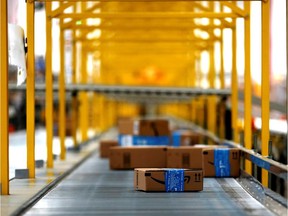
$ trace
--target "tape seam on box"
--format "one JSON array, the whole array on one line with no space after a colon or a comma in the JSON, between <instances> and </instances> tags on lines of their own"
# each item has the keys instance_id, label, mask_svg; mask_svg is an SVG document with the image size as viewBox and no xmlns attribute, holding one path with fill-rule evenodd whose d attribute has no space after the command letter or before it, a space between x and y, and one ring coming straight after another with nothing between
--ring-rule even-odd
<instances>
[{"instance_id":1,"label":"tape seam on box","mask_svg":"<svg viewBox=\"0 0 288 216\"><path fill-rule=\"evenodd\" d=\"M215 173L216 177L226 177L230 176L230 160L229 156L230 154L230 150L228 149L214 149L214 161Z\"/></svg>"},{"instance_id":2,"label":"tape seam on box","mask_svg":"<svg viewBox=\"0 0 288 216\"><path fill-rule=\"evenodd\" d=\"M166 170L165 171L165 188L166 192L180 192L184 191L184 169L168 169Z\"/></svg>"}]
</instances>

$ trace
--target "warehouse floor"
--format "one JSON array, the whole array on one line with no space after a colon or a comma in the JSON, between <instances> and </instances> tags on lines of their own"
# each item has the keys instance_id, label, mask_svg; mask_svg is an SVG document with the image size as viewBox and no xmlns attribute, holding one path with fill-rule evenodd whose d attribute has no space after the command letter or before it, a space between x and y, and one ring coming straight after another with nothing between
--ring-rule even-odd
<instances>
[{"instance_id":1,"label":"warehouse floor","mask_svg":"<svg viewBox=\"0 0 288 216\"><path fill-rule=\"evenodd\" d=\"M97 152L95 153L62 181L30 209L25 215L177 215L181 214L196 215L269 215L274 215L244 190L235 179L231 178L216 179L214 178L205 178L204 183L204 190L200 192L167 193L163 192L153 193L148 193L140 191L134 191L133 184L133 171L113 171L109 170L109 161L106 159L100 159Z\"/></svg>"}]
</instances>

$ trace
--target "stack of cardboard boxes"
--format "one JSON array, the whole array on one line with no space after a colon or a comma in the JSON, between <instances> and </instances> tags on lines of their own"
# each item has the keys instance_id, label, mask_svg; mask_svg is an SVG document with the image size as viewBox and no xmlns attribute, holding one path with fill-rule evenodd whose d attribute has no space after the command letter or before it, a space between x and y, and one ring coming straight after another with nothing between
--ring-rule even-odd
<instances>
[{"instance_id":1,"label":"stack of cardboard boxes","mask_svg":"<svg viewBox=\"0 0 288 216\"><path fill-rule=\"evenodd\" d=\"M172 132L172 146L192 146L200 143L200 138L201 138L200 134L191 130L186 129L182 129L180 130L176 130Z\"/></svg>"},{"instance_id":2,"label":"stack of cardboard boxes","mask_svg":"<svg viewBox=\"0 0 288 216\"><path fill-rule=\"evenodd\" d=\"M107 156L109 153L110 168L116 170L128 170L135 169L134 174L134 184L136 190L151 191L199 191L203 190L203 177L237 177L240 173L240 152L238 149L224 148L220 146L201 145L189 146L181 144L168 147L169 143L157 145L148 141L157 137L166 136L170 141L168 121L164 120L137 120L136 123L130 120L119 122L119 129L120 135L118 141L105 141L100 143L100 150L107 152L101 155ZM123 141L125 135L133 136L132 137L132 142L128 143ZM143 141L144 139L149 144L143 145L135 142L138 138ZM133 137L138 137L134 140Z\"/></svg>"},{"instance_id":3,"label":"stack of cardboard boxes","mask_svg":"<svg viewBox=\"0 0 288 216\"><path fill-rule=\"evenodd\" d=\"M119 136L118 141L121 146L125 146L146 145L161 145L165 146L170 144L170 137L169 124L168 120L162 119L135 119L137 120L129 119L122 119L118 122Z\"/></svg>"}]
</instances>

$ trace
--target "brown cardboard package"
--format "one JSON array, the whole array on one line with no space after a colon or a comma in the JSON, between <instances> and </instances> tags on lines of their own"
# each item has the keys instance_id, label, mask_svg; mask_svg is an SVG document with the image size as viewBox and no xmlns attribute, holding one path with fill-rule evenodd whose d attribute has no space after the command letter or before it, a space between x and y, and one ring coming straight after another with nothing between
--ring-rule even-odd
<instances>
[{"instance_id":1,"label":"brown cardboard package","mask_svg":"<svg viewBox=\"0 0 288 216\"><path fill-rule=\"evenodd\" d=\"M200 134L192 133L184 133L181 135L181 139L180 144L182 146L191 146L197 144L201 143L200 142L201 135Z\"/></svg>"},{"instance_id":2,"label":"brown cardboard package","mask_svg":"<svg viewBox=\"0 0 288 216\"><path fill-rule=\"evenodd\" d=\"M239 149L230 148L225 150L228 151L227 160L230 162L225 161L225 157L221 156L217 158L214 157L214 151L220 151L222 150L220 148L217 148L213 149L205 149L203 150L203 154L204 176L207 177L238 177L240 174L240 153ZM221 167L218 165L221 164ZM229 168L230 166L230 169L226 169Z\"/></svg>"},{"instance_id":3,"label":"brown cardboard package","mask_svg":"<svg viewBox=\"0 0 288 216\"><path fill-rule=\"evenodd\" d=\"M130 118L120 118L122 119L118 119L118 128L119 134L130 135L134 134L133 133L133 126L134 128L133 124L134 120Z\"/></svg>"},{"instance_id":4,"label":"brown cardboard package","mask_svg":"<svg viewBox=\"0 0 288 216\"><path fill-rule=\"evenodd\" d=\"M202 170L196 170L184 169L184 175L182 180L176 179L173 180L173 176L169 176L168 179L165 175L168 169L146 168L138 168L134 170L134 186L135 190L148 191L153 191L157 192L162 191L170 192L170 191L174 192L185 191L199 191L203 190L203 174ZM169 186L167 188L167 182L171 181L171 177L173 182L176 187L176 191L175 188L171 190ZM180 188L179 184L182 184Z\"/></svg>"},{"instance_id":5,"label":"brown cardboard package","mask_svg":"<svg viewBox=\"0 0 288 216\"><path fill-rule=\"evenodd\" d=\"M118 141L114 140L101 140L99 144L100 145L99 150L100 148L100 157L103 158L108 158L109 156L110 147L117 146L118 146Z\"/></svg>"},{"instance_id":6,"label":"brown cardboard package","mask_svg":"<svg viewBox=\"0 0 288 216\"><path fill-rule=\"evenodd\" d=\"M118 122L118 126L119 134L146 136L166 136L170 135L169 127L169 123L168 120L162 119L141 119L135 120L123 119Z\"/></svg>"},{"instance_id":7,"label":"brown cardboard package","mask_svg":"<svg viewBox=\"0 0 288 216\"><path fill-rule=\"evenodd\" d=\"M202 152L202 148L198 148L191 146L182 146L180 147L171 147L167 148L167 167L170 168L180 168L199 169L203 169L203 162L202 158L203 156Z\"/></svg>"},{"instance_id":8,"label":"brown cardboard package","mask_svg":"<svg viewBox=\"0 0 288 216\"><path fill-rule=\"evenodd\" d=\"M128 147L114 147L110 148L110 168L113 169L129 169L149 167L162 168L166 167L166 153L167 149L166 147L146 146L130 146Z\"/></svg>"}]
</instances>

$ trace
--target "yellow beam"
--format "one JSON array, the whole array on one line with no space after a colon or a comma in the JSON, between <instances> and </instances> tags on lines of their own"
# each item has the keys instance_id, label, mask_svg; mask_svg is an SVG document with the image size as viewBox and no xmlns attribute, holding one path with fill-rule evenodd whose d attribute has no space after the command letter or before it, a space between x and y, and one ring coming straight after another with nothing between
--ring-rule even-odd
<instances>
[{"instance_id":1,"label":"yellow beam","mask_svg":"<svg viewBox=\"0 0 288 216\"><path fill-rule=\"evenodd\" d=\"M209 8L210 7L205 7L205 6L198 2L193 2L193 5L194 7L199 9L205 12L211 12L211 7ZM234 28L235 26L235 24L231 24L233 23L227 21L227 20L222 19L220 20L222 25L228 28ZM221 9L220 11L222 11ZM221 5L220 6L221 8Z\"/></svg>"},{"instance_id":2,"label":"yellow beam","mask_svg":"<svg viewBox=\"0 0 288 216\"><path fill-rule=\"evenodd\" d=\"M224 65L224 48L223 41L224 43L223 36L223 30L221 34L222 35L221 37L222 39L220 43L220 75L219 73L220 79L220 88L223 89L225 88L225 80Z\"/></svg>"},{"instance_id":3,"label":"yellow beam","mask_svg":"<svg viewBox=\"0 0 288 216\"><path fill-rule=\"evenodd\" d=\"M207 117L207 122L208 130L213 133L215 134L216 130L216 97L214 96L208 96L207 99L207 112L208 110ZM215 89L215 80L216 76L215 69L215 50L214 45L215 45L213 41L210 41L209 46L209 72L208 76L209 82L209 87L213 89L214 87ZM209 2L209 7L212 12L214 9L214 2ZM211 37L213 34L212 30L209 31L209 36ZM209 19L209 23L213 23L213 19ZM214 144L210 141L209 139L209 144Z\"/></svg>"},{"instance_id":4,"label":"yellow beam","mask_svg":"<svg viewBox=\"0 0 288 216\"><path fill-rule=\"evenodd\" d=\"M0 3L1 18L0 21L1 32L0 37L0 68L1 66L0 82L1 86L0 87L0 119L1 124L0 125L0 138L1 144L0 165L1 163L0 170L1 177L0 180L1 186L0 191L1 189L1 195L9 195L9 145L8 126L9 122L8 105L8 25L7 18L8 14L7 5L7 0L2 0Z\"/></svg>"},{"instance_id":5,"label":"yellow beam","mask_svg":"<svg viewBox=\"0 0 288 216\"><path fill-rule=\"evenodd\" d=\"M91 44L92 42L99 43L97 42L104 43L113 42L122 43L178 43L183 42L181 43L198 42L203 42L216 41L220 41L220 38L211 39L195 38L182 38L178 37L170 38L152 38L154 37L148 38L141 38L137 37L133 38L106 38L92 39L88 39L84 38L87 36L81 36L75 40L80 41L83 43L89 43Z\"/></svg>"},{"instance_id":6,"label":"yellow beam","mask_svg":"<svg viewBox=\"0 0 288 216\"><path fill-rule=\"evenodd\" d=\"M182 13L176 12L115 12L117 13L112 12L90 13L85 12L87 13L69 13L61 14L54 18L71 18L76 19L95 18L108 19L106 18L117 19L123 19L144 18L163 18L167 19L172 18L182 19L193 18L215 18L219 19L230 18L239 18L239 16L233 13L226 13L222 12L218 13L210 12L180 12Z\"/></svg>"},{"instance_id":7,"label":"yellow beam","mask_svg":"<svg viewBox=\"0 0 288 216\"><path fill-rule=\"evenodd\" d=\"M26 118L27 148L27 167L29 170L29 178L35 178L35 65L34 42L34 2L27 2L27 23L30 23L27 26L27 46L29 47L27 55L27 82L26 103Z\"/></svg>"},{"instance_id":8,"label":"yellow beam","mask_svg":"<svg viewBox=\"0 0 288 216\"><path fill-rule=\"evenodd\" d=\"M239 141L239 137L237 125L238 119L238 78L236 64L237 66L237 59L236 52L237 54L236 45L236 28L232 29L232 72L231 83L232 91L231 95L232 107L231 106L232 112L232 121L233 135L233 139L236 143L237 142Z\"/></svg>"},{"instance_id":9,"label":"yellow beam","mask_svg":"<svg viewBox=\"0 0 288 216\"><path fill-rule=\"evenodd\" d=\"M220 38L221 36L220 45L220 83L221 89L224 89L225 87L225 82L224 65L224 41L223 34L224 36L224 31L225 30L221 29L221 34ZM223 11L223 8L220 4L220 11Z\"/></svg>"},{"instance_id":10,"label":"yellow beam","mask_svg":"<svg viewBox=\"0 0 288 216\"><path fill-rule=\"evenodd\" d=\"M82 142L86 141L88 138L88 97L86 92L81 92L80 96L81 102L81 106L80 113L81 117L80 120L81 124L81 128ZM87 78L87 52L82 42L81 51L81 82L82 84L86 84L88 79ZM81 11L85 11L86 9L86 4L87 3L83 2L81 4ZM86 33L81 32L82 35ZM84 25L86 21L87 20L84 21Z\"/></svg>"},{"instance_id":11,"label":"yellow beam","mask_svg":"<svg viewBox=\"0 0 288 216\"><path fill-rule=\"evenodd\" d=\"M79 0L35 0L33 1L42 2L51 2L55 1L60 2L67 2L65 1L73 2L79 2ZM105 1L108 2L143 2L143 0L114 0L112 1ZM99 2L104 0L82 0L82 2ZM175 0L157 0L157 2L175 2ZM198 2L203 0L184 0L188 2L190 2L195 4L197 3L194 3L195 1ZM155 0L145 0L145 2L155 2ZM214 1L228 1L226 0L211 0ZM254 0L257 1L262 1L260 0Z\"/></svg>"},{"instance_id":12,"label":"yellow beam","mask_svg":"<svg viewBox=\"0 0 288 216\"><path fill-rule=\"evenodd\" d=\"M250 16L246 16L244 21L245 23L245 33L244 37L245 41L245 63L244 84L244 142L244 146L248 149L252 149L252 133L251 129L252 115L251 116L252 108L252 85L251 81L250 62ZM247 173L252 174L252 165L250 161L246 160L245 163L245 169ZM244 5L246 13L250 14L250 2L245 0Z\"/></svg>"},{"instance_id":13,"label":"yellow beam","mask_svg":"<svg viewBox=\"0 0 288 216\"><path fill-rule=\"evenodd\" d=\"M247 11L244 10L238 7L236 7L238 6L230 2L226 1L222 1L219 3L223 6L229 7L232 11L234 13L240 17L246 17L248 15Z\"/></svg>"},{"instance_id":14,"label":"yellow beam","mask_svg":"<svg viewBox=\"0 0 288 216\"><path fill-rule=\"evenodd\" d=\"M72 20L63 24L62 28L66 29L67 28L68 28L73 25L76 25L77 20L78 21L82 21L82 19L78 20L80 19L72 19ZM85 12L92 12L97 9L101 7L101 3L100 2L96 2L94 5L86 9ZM75 9L74 12L75 13L76 13ZM76 4L75 7L77 4L76 2Z\"/></svg>"},{"instance_id":15,"label":"yellow beam","mask_svg":"<svg viewBox=\"0 0 288 216\"><path fill-rule=\"evenodd\" d=\"M45 112L46 130L47 138L47 167L49 168L53 168L53 85L52 64L52 26L51 17L50 19L47 15L46 18L46 71L45 76L46 88L45 97L46 95ZM46 7L46 14L49 14L51 10L51 2L46 2L45 9Z\"/></svg>"},{"instance_id":16,"label":"yellow beam","mask_svg":"<svg viewBox=\"0 0 288 216\"><path fill-rule=\"evenodd\" d=\"M78 108L77 95L73 95L72 100L72 122L71 120L72 128L72 135L73 139L74 147L78 147L77 136L78 116ZM76 74L77 63L76 46L75 37L76 39L76 30L73 30L72 33L73 42L72 43L72 83L75 84L77 83ZM76 3L73 9L74 11L74 13L77 9Z\"/></svg>"},{"instance_id":17,"label":"yellow beam","mask_svg":"<svg viewBox=\"0 0 288 216\"><path fill-rule=\"evenodd\" d=\"M65 45L64 30L60 30L60 64L59 83L59 134L61 151L60 152L60 159L65 161L66 155L65 139L66 133L65 134L66 127L66 105L65 86L65 53L64 51ZM60 27L63 23L63 21L61 18L60 21Z\"/></svg>"},{"instance_id":18,"label":"yellow beam","mask_svg":"<svg viewBox=\"0 0 288 216\"><path fill-rule=\"evenodd\" d=\"M270 115L270 60L271 62L270 55L270 51L271 53L270 46L270 6L271 0L261 1L262 9L262 70L261 93L261 100L262 98L261 111L262 123L261 130L262 156L268 156L268 144L270 137L269 123ZM266 170L262 170L262 184L267 187L268 185L268 173Z\"/></svg>"},{"instance_id":19,"label":"yellow beam","mask_svg":"<svg viewBox=\"0 0 288 216\"><path fill-rule=\"evenodd\" d=\"M63 12L64 14L65 9L66 9L76 4L74 3L76 2L65 2L67 3L63 3L59 5L59 7L52 11L48 14L50 17L53 17L61 15Z\"/></svg>"},{"instance_id":20,"label":"yellow beam","mask_svg":"<svg viewBox=\"0 0 288 216\"><path fill-rule=\"evenodd\" d=\"M148 25L144 23L142 25L136 24L138 25L131 25L127 24L123 25L124 24L114 25L107 25L103 24L95 25L82 25L84 24L79 25L75 23L70 25L69 26L64 24L63 28L66 29L83 29L88 30L90 31L99 29L100 30L109 30L113 31L117 30L118 31L137 30L141 30L145 31L150 30L167 30L171 31L178 30L192 30L196 29L209 30L212 28L219 29L228 28L222 24L220 25L211 24L207 25L200 25L192 23L190 24L185 24L173 25L175 24L169 25L164 25L163 23L155 24L150 24Z\"/></svg>"}]
</instances>

